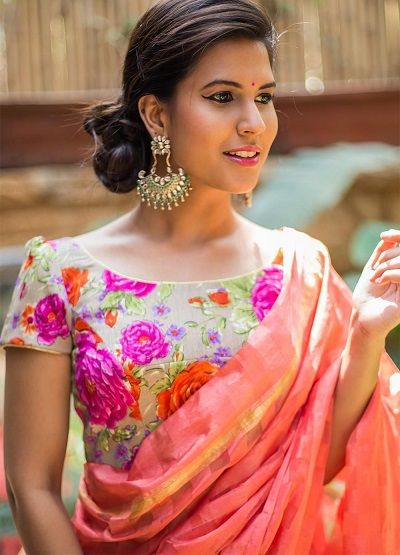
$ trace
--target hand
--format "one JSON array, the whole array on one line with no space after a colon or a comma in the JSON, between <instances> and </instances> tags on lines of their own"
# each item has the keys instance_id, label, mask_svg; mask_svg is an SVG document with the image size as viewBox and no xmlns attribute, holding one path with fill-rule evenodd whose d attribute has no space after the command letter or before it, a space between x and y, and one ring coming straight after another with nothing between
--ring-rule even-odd
<instances>
[{"instance_id":1,"label":"hand","mask_svg":"<svg viewBox=\"0 0 400 555\"><path fill-rule=\"evenodd\" d=\"M353 293L353 303L357 313L358 323L366 334L379 338L385 338L390 331L400 323L400 230L392 229L381 233L381 240L377 245L364 268Z\"/></svg>"}]
</instances>

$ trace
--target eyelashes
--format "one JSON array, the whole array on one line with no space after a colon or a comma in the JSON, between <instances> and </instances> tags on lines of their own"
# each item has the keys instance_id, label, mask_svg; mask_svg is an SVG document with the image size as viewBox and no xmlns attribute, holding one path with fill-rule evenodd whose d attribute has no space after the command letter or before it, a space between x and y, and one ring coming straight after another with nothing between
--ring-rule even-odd
<instances>
[{"instance_id":1,"label":"eyelashes","mask_svg":"<svg viewBox=\"0 0 400 555\"><path fill-rule=\"evenodd\" d=\"M232 93L229 91L222 91L209 96L204 98L223 104L229 103L232 100L215 100L216 97L220 97L226 95L230 95L232 98ZM274 97L275 96L269 93L261 93L261 94L257 96L261 96L266 97L266 101L261 101L260 103L265 105L269 103Z\"/></svg>"}]
</instances>

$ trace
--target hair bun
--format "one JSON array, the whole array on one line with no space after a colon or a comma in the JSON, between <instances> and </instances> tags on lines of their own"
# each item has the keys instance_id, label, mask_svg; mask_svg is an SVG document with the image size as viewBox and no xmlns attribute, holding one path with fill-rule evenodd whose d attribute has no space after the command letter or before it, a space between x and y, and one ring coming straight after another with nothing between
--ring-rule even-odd
<instances>
[{"instance_id":1,"label":"hair bun","mask_svg":"<svg viewBox=\"0 0 400 555\"><path fill-rule=\"evenodd\" d=\"M84 122L84 129L95 138L96 147L93 157L93 165L96 174L105 186L113 192L123 193L132 191L136 186L138 172L146 167L146 141L151 139L142 121L137 122L127 118L126 109L119 101L96 103L87 110Z\"/></svg>"}]
</instances>

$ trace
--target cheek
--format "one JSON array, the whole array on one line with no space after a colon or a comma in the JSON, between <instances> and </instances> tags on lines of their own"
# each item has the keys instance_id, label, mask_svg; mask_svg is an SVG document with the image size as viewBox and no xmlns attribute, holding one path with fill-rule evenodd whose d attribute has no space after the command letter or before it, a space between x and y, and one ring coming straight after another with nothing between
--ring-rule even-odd
<instances>
[{"instance_id":1,"label":"cheek","mask_svg":"<svg viewBox=\"0 0 400 555\"><path fill-rule=\"evenodd\" d=\"M177 153L183 154L186 160L193 160L203 164L201 152L206 153L206 149L209 155L210 151L214 151L213 144L219 144L224 133L224 121L217 117L213 111L202 105L194 105L194 102L189 108L180 111L179 120L173 131L174 135L174 143Z\"/></svg>"},{"instance_id":2,"label":"cheek","mask_svg":"<svg viewBox=\"0 0 400 555\"><path fill-rule=\"evenodd\" d=\"M215 112L209 109L206 105L202 104L193 103L190 109L186 110L183 116L183 127L180 128L185 130L186 136L197 136L196 141L200 142L204 141L204 137L208 137L208 140L212 140L213 135L218 128L222 123L215 113Z\"/></svg>"}]
</instances>

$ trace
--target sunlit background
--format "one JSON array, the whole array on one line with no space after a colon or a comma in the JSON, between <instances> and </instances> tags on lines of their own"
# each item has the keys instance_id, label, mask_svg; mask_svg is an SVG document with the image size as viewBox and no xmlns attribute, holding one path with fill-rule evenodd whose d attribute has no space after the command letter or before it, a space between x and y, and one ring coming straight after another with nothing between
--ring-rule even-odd
<instances>
[{"instance_id":1,"label":"sunlit background","mask_svg":"<svg viewBox=\"0 0 400 555\"><path fill-rule=\"evenodd\" d=\"M280 130L253 196L253 206L247 209L237 201L237 210L268 229L286 225L304 231L323 241L329 249L334 266L352 289L384 228L400 227L400 179L399 158L400 8L398 0L264 0L264 4L272 17L280 35L280 44L274 73L278 84L275 106L278 111ZM18 270L23 260L23 246L30 237L41 235L48 239L81 234L114 219L136 205L136 195L111 195L99 184L90 165L91 140L82 130L78 109L95 100L112 98L117 95L128 35L138 18L153 2L144 0L2 0L0 30L0 96L1 118L0 155L0 326L4 322ZM72 513L83 460L80 422L72 410L70 435L64 472L63 497L68 510ZM16 554L20 546L12 521L3 478L0 471L0 553ZM400 331L398 327L387 337L387 351L400 366ZM1 350L0 390L4 379L4 354ZM400 390L398 381L391 386Z\"/></svg>"}]
</instances>

